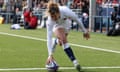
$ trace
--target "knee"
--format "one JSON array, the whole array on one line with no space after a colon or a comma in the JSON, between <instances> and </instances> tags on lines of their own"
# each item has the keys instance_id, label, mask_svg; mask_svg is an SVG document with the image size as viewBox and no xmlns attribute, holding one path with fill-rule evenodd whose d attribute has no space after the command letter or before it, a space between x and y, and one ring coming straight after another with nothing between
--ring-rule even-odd
<instances>
[{"instance_id":1,"label":"knee","mask_svg":"<svg viewBox=\"0 0 120 72\"><path fill-rule=\"evenodd\" d=\"M60 44L66 44L67 42L67 40L65 39L60 40L62 39L59 40Z\"/></svg>"}]
</instances>

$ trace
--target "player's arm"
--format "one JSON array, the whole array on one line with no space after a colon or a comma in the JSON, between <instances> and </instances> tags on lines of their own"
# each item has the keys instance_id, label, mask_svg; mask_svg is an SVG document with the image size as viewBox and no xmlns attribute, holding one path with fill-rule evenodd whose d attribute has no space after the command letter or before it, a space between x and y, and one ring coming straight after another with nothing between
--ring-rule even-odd
<instances>
[{"instance_id":1,"label":"player's arm","mask_svg":"<svg viewBox=\"0 0 120 72\"><path fill-rule=\"evenodd\" d=\"M83 33L84 31L83 37L87 39L91 38L90 37L88 32L85 28L82 22L75 13L76 12L74 12L68 8L66 6L65 12L66 14L65 15L73 20L77 22L82 29Z\"/></svg>"},{"instance_id":2,"label":"player's arm","mask_svg":"<svg viewBox=\"0 0 120 72\"><path fill-rule=\"evenodd\" d=\"M65 15L73 20L79 24L79 25L82 29L85 34L87 32L84 26L83 25L82 21L80 21L80 20L76 14L74 13L76 12L74 12L70 9L66 7L65 10Z\"/></svg>"},{"instance_id":3,"label":"player's arm","mask_svg":"<svg viewBox=\"0 0 120 72\"><path fill-rule=\"evenodd\" d=\"M47 20L46 24L47 22L47 44L48 52L49 56L52 55L52 36L53 32L52 34L53 24L52 25L50 20Z\"/></svg>"}]
</instances>

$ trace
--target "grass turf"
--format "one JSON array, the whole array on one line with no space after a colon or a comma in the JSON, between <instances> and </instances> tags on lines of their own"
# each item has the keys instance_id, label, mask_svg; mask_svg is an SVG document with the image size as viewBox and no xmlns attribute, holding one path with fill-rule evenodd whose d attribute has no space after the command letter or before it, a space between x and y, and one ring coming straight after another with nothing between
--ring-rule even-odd
<instances>
[{"instance_id":1,"label":"grass turf","mask_svg":"<svg viewBox=\"0 0 120 72\"><path fill-rule=\"evenodd\" d=\"M23 36L27 36L27 37L25 38L20 37L0 34L0 69L5 68L44 68L45 66L45 62L48 54L47 51L46 41L31 39L26 38L28 37L28 36L31 37L39 39L44 39L46 40L46 29L28 30L24 30L23 28L20 30L10 30L10 25L8 24L2 24L4 25L0 25L0 32ZM120 60L119 62L120 57L120 53L115 53L103 51L96 50L83 48L84 47L79 47L71 45L72 48L78 60L82 67L99 67L108 66L106 67L118 66L120 67ZM75 31L71 31L68 37L69 42L73 44L83 45L88 46L100 48L111 50L115 50L120 52L120 38L119 36L115 37L108 37L104 34L98 33L91 33L91 38L90 40L86 40L82 37L82 33L80 32ZM55 52L54 56L60 67L73 67L73 65L72 63L65 54L63 50L60 46L57 46L56 52ZM114 68L105 68L107 69L101 68L103 69L83 69L84 72L120 72L120 68L116 69ZM10 70L6 72L48 72L45 70L28 70L17 71L19 70L13 71ZM68 69L66 70L59 70L59 72L78 72L74 69ZM1 70L0 72L2 72Z\"/></svg>"}]
</instances>

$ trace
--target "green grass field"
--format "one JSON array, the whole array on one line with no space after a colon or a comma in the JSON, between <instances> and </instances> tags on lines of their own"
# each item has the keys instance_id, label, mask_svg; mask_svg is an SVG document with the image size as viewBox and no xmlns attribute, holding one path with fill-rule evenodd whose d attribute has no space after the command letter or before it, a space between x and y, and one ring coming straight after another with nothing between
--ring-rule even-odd
<instances>
[{"instance_id":1,"label":"green grass field","mask_svg":"<svg viewBox=\"0 0 120 72\"><path fill-rule=\"evenodd\" d=\"M45 63L48 55L46 43L46 29L28 30L24 30L23 28L20 30L11 30L10 28L10 24L1 24L0 27L0 72L6 72L4 71L11 72L47 72L47 70L45 68ZM104 34L100 33L90 33L91 35L91 39L87 40L86 40L82 37L82 33L80 32L75 31L71 31L68 37L69 42L77 58L83 69L83 72L120 72L120 36L114 37L108 37ZM57 72L77 72L74 68L72 63L65 54L63 50L60 46L57 46L56 52L55 52L54 56L56 60L60 67L59 71Z\"/></svg>"}]
</instances>

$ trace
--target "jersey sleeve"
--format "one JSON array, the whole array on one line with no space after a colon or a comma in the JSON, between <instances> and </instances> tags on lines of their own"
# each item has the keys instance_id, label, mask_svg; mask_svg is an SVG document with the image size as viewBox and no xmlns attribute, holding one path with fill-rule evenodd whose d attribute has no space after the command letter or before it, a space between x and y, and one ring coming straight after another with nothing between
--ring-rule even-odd
<instances>
[{"instance_id":1,"label":"jersey sleeve","mask_svg":"<svg viewBox=\"0 0 120 72\"><path fill-rule=\"evenodd\" d=\"M46 25L47 23L46 27L47 25L47 46L49 55L52 55L52 37L53 31L52 33L53 26L54 25L50 23L53 23L49 20L47 20Z\"/></svg>"},{"instance_id":2,"label":"jersey sleeve","mask_svg":"<svg viewBox=\"0 0 120 72\"><path fill-rule=\"evenodd\" d=\"M87 31L84 26L82 22L75 13L76 12L74 12L70 9L66 7L65 8L65 12L64 12L66 16L73 20L77 22L82 29L85 34Z\"/></svg>"}]
</instances>

